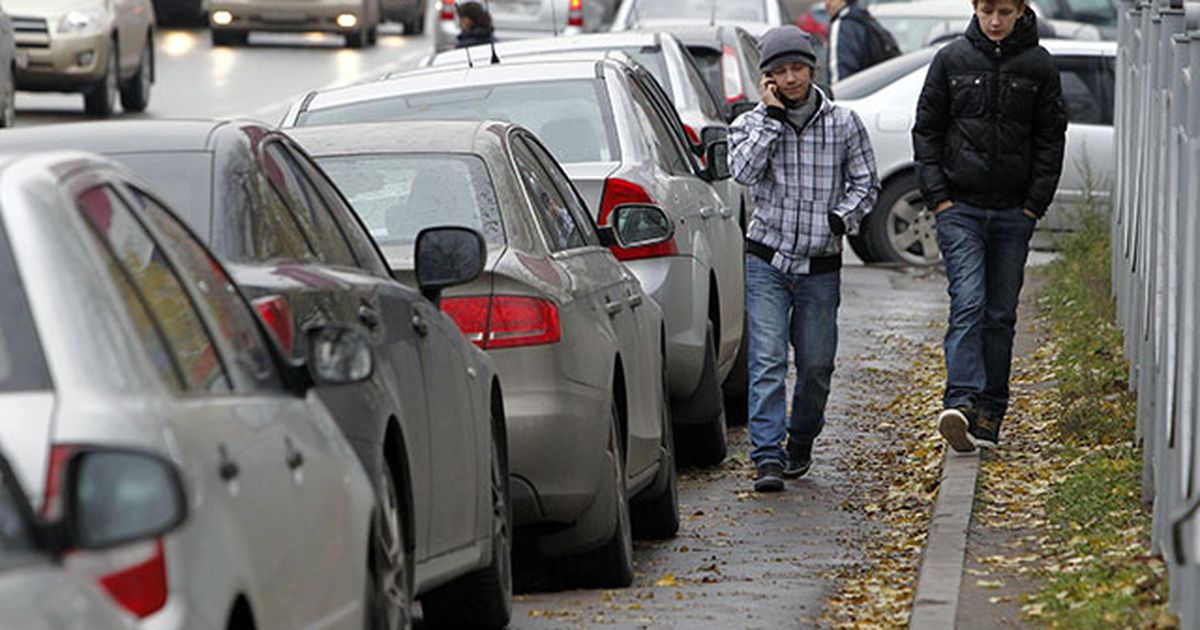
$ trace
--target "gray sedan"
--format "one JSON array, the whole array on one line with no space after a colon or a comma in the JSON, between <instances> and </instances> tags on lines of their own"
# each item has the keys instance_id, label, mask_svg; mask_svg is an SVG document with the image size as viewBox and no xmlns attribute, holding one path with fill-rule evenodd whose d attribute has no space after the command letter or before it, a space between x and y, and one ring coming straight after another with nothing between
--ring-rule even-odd
<instances>
[{"instance_id":1,"label":"gray sedan","mask_svg":"<svg viewBox=\"0 0 1200 630\"><path fill-rule=\"evenodd\" d=\"M630 496L634 507L633 529L652 537L671 537L679 526L669 416L664 389L664 326L659 308L645 295L636 278L603 246L613 244L607 228L597 229L581 198L555 161L531 133L510 123L415 122L297 128L290 131L333 179L380 244L396 276L407 281L414 274L413 243L422 229L438 225L462 225L482 232L490 244L485 274L472 284L447 291L441 305L477 345L488 350L504 383L515 524L536 527L543 555L565 558L583 581L606 586L626 586L632 579ZM629 205L621 210L627 235L643 247L671 238L671 225L660 209ZM628 232L658 225L657 234Z\"/></svg>"},{"instance_id":2,"label":"gray sedan","mask_svg":"<svg viewBox=\"0 0 1200 630\"><path fill-rule=\"evenodd\" d=\"M562 35L569 36L606 30L612 21L619 0L491 0L486 3L493 20L497 41L504 41ZM434 3L437 10L427 12L426 24L432 24L435 53L454 48L460 29L457 21L456 4L468 0L440 0Z\"/></svg>"}]
</instances>

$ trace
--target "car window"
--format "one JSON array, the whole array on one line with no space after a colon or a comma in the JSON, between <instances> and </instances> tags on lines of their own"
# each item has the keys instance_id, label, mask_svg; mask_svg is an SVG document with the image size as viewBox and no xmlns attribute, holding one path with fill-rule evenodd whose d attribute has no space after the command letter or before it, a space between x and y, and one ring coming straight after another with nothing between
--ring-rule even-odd
<instances>
[{"instance_id":1,"label":"car window","mask_svg":"<svg viewBox=\"0 0 1200 630\"><path fill-rule=\"evenodd\" d=\"M600 241L592 217L585 204L567 175L562 171L561 167L539 143L534 140L522 137L518 140L525 143L527 148L538 160L544 172L549 176L560 196L565 202L587 245L600 246Z\"/></svg>"},{"instance_id":2,"label":"car window","mask_svg":"<svg viewBox=\"0 0 1200 630\"><path fill-rule=\"evenodd\" d=\"M293 215L320 259L327 264L356 268L357 263L338 226L334 223L327 205L294 157L280 143L274 142L267 145L262 153L263 164L268 176L289 207L293 210Z\"/></svg>"},{"instance_id":3,"label":"car window","mask_svg":"<svg viewBox=\"0 0 1200 630\"><path fill-rule=\"evenodd\" d=\"M1063 99L1069 122L1078 124L1113 125L1114 81L1114 69L1112 60L1102 56L1055 56L1059 71Z\"/></svg>"},{"instance_id":4,"label":"car window","mask_svg":"<svg viewBox=\"0 0 1200 630\"><path fill-rule=\"evenodd\" d=\"M660 166L668 172L679 175L691 173L690 165L670 128L660 112L652 103L650 98L642 89L638 81L631 81L629 85L632 102L641 126L645 133L651 150Z\"/></svg>"},{"instance_id":5,"label":"car window","mask_svg":"<svg viewBox=\"0 0 1200 630\"><path fill-rule=\"evenodd\" d=\"M495 120L512 121L534 132L561 162L619 161L620 152L607 94L602 81L595 79L574 79L548 82L542 81L485 86L466 86L447 90L400 96L355 103L308 112L302 115L298 123L303 126L357 122L380 122L406 120Z\"/></svg>"},{"instance_id":6,"label":"car window","mask_svg":"<svg viewBox=\"0 0 1200 630\"><path fill-rule=\"evenodd\" d=\"M318 157L317 161L342 192L366 225L370 235L383 245L411 245L423 228L440 225L456 225L474 228L482 233L488 244L504 243L504 234L491 178L483 161L478 156L457 154L385 154L341 155Z\"/></svg>"},{"instance_id":7,"label":"car window","mask_svg":"<svg viewBox=\"0 0 1200 630\"><path fill-rule=\"evenodd\" d=\"M747 67L752 70L757 70L760 62L760 56L757 42L752 36L742 31L738 36L741 40L741 46L743 54L746 58ZM757 85L756 80L753 84ZM822 58L818 55L818 59Z\"/></svg>"},{"instance_id":8,"label":"car window","mask_svg":"<svg viewBox=\"0 0 1200 630\"><path fill-rule=\"evenodd\" d=\"M226 392L231 388L219 355L195 308L167 256L134 216L129 207L111 187L102 186L89 189L78 197L77 204L99 238L103 240L129 283L123 291L136 290L136 296L124 295L126 303L137 300L146 306L146 312L139 314L137 309L131 309L135 324L152 355L159 351L150 332L155 329L160 333L187 391ZM163 361L159 356L155 362L161 366ZM138 321L148 316L152 321Z\"/></svg>"},{"instance_id":9,"label":"car window","mask_svg":"<svg viewBox=\"0 0 1200 630\"><path fill-rule=\"evenodd\" d=\"M846 79L838 82L832 86L838 100L850 100L863 98L893 83L912 72L929 64L938 49L934 47L929 47L881 63L854 74Z\"/></svg>"},{"instance_id":10,"label":"car window","mask_svg":"<svg viewBox=\"0 0 1200 630\"><path fill-rule=\"evenodd\" d=\"M639 47L629 47L622 49L637 63L643 67L662 85L669 85L669 80L665 57L663 50L660 46L641 46Z\"/></svg>"},{"instance_id":11,"label":"car window","mask_svg":"<svg viewBox=\"0 0 1200 630\"><path fill-rule=\"evenodd\" d=\"M219 187L214 192L216 198L213 227L213 237L209 244L218 255L235 262L306 261L316 259L316 255L293 215L262 169L258 168L247 140L239 136L234 150L225 151L215 181Z\"/></svg>"},{"instance_id":12,"label":"car window","mask_svg":"<svg viewBox=\"0 0 1200 630\"><path fill-rule=\"evenodd\" d=\"M730 95L724 93L724 85L722 71L722 52L709 46L696 45L687 47L702 77L709 89L726 97Z\"/></svg>"},{"instance_id":13,"label":"car window","mask_svg":"<svg viewBox=\"0 0 1200 630\"><path fill-rule=\"evenodd\" d=\"M696 96L696 100L702 113L709 119L721 119L722 116L713 95L722 91L716 88L712 88L706 83L697 66L694 57L684 48L680 53L684 61L686 83Z\"/></svg>"},{"instance_id":14,"label":"car window","mask_svg":"<svg viewBox=\"0 0 1200 630\"><path fill-rule=\"evenodd\" d=\"M512 148L518 174L537 215L539 221L547 238L548 245L552 251L561 251L581 247L586 243L575 219L572 215L565 200L554 185L553 181L524 143L514 141Z\"/></svg>"},{"instance_id":15,"label":"car window","mask_svg":"<svg viewBox=\"0 0 1200 630\"><path fill-rule=\"evenodd\" d=\"M24 288L2 222L0 223L0 290L3 296L0 300L0 393L49 389L52 385L36 328L27 301Z\"/></svg>"},{"instance_id":16,"label":"car window","mask_svg":"<svg viewBox=\"0 0 1200 630\"><path fill-rule=\"evenodd\" d=\"M244 384L276 385L277 381L269 350L253 314L222 267L173 214L150 195L134 187L129 187L134 201L142 206L142 213L171 244L173 253L178 256L179 274L206 305L217 332L227 340L226 348L233 353L228 367L236 374L236 383Z\"/></svg>"},{"instance_id":17,"label":"car window","mask_svg":"<svg viewBox=\"0 0 1200 630\"><path fill-rule=\"evenodd\" d=\"M744 22L768 22L765 0L722 0L718 2L713 0L637 0L636 9L630 12L630 19L635 23L640 19L675 18L697 18L717 22L727 21Z\"/></svg>"}]
</instances>

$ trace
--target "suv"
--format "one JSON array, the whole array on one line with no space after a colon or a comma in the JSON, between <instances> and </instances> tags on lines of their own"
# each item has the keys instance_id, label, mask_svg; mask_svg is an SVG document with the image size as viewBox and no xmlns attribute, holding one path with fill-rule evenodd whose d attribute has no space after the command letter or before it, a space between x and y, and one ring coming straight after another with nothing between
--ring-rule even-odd
<instances>
[{"instance_id":1,"label":"suv","mask_svg":"<svg viewBox=\"0 0 1200 630\"><path fill-rule=\"evenodd\" d=\"M154 44L155 12L149 0L6 0L4 6L14 23L16 48L28 60L27 65L16 69L16 87L21 90L83 93L86 113L107 118L114 113L118 95L123 111L143 112L148 104L155 71Z\"/></svg>"}]
</instances>

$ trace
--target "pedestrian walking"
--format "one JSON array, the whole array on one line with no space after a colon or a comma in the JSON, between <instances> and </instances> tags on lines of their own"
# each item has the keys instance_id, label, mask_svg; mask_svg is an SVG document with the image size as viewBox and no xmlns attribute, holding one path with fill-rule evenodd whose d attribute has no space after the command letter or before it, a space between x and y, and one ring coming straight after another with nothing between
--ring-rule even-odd
<instances>
[{"instance_id":1,"label":"pedestrian walking","mask_svg":"<svg viewBox=\"0 0 1200 630\"><path fill-rule=\"evenodd\" d=\"M491 43L495 41L493 24L491 15L484 6L477 2L468 2L458 6L457 12L460 31L456 38L456 48L460 48Z\"/></svg>"},{"instance_id":2,"label":"pedestrian walking","mask_svg":"<svg viewBox=\"0 0 1200 630\"><path fill-rule=\"evenodd\" d=\"M893 35L884 27L856 0L823 0L829 19L826 47L828 52L827 66L829 82L835 83L871 66L900 55L901 51Z\"/></svg>"},{"instance_id":3,"label":"pedestrian walking","mask_svg":"<svg viewBox=\"0 0 1200 630\"><path fill-rule=\"evenodd\" d=\"M972 452L978 447L995 447L1009 402L1009 382L1016 313L1030 238L1053 198L1061 172L1064 151L1066 119L1058 71L1050 54L1038 44L1037 19L1022 0L974 0L975 13L965 35L942 48L932 61L917 108L913 137L920 186L925 202L935 214L937 236L949 282L950 312L944 347L947 376L943 409L938 420L940 433L957 452Z\"/></svg>"},{"instance_id":4,"label":"pedestrian walking","mask_svg":"<svg viewBox=\"0 0 1200 630\"><path fill-rule=\"evenodd\" d=\"M763 492L783 491L785 479L805 475L811 466L813 442L822 431L837 345L837 312L840 301L842 234L856 233L865 214L873 207L879 188L874 156L865 128L855 112L834 104L812 81L818 61L808 37L795 25L786 25L769 30L760 40L760 104L731 123L729 163L734 179L750 188L757 209L747 228L745 278L749 341L749 432L756 472L754 489ZM786 381L789 341L797 370L789 418Z\"/></svg>"}]
</instances>

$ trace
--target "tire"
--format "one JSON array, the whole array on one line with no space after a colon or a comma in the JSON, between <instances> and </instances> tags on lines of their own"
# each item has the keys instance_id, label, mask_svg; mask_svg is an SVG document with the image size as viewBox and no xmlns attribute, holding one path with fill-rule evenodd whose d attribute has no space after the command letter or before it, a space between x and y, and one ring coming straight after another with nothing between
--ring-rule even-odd
<instances>
[{"instance_id":1,"label":"tire","mask_svg":"<svg viewBox=\"0 0 1200 630\"><path fill-rule=\"evenodd\" d=\"M154 76L153 39L147 43L139 62L139 68L135 75L124 85L120 89L120 100L123 110L127 112L143 112L148 105L152 83Z\"/></svg>"},{"instance_id":2,"label":"tire","mask_svg":"<svg viewBox=\"0 0 1200 630\"><path fill-rule=\"evenodd\" d=\"M648 490L648 496L638 497L631 506L632 530L634 538L659 540L675 537L680 525L676 471L667 378L664 357L663 388L661 405L663 423L659 474Z\"/></svg>"},{"instance_id":3,"label":"tire","mask_svg":"<svg viewBox=\"0 0 1200 630\"><path fill-rule=\"evenodd\" d=\"M421 14L404 23L404 35L419 35L423 33L424 29L424 18Z\"/></svg>"},{"instance_id":4,"label":"tire","mask_svg":"<svg viewBox=\"0 0 1200 630\"><path fill-rule=\"evenodd\" d=\"M870 250L867 235L868 228L867 224L870 220L872 215L868 214L864 221L859 234L855 235L847 235L847 240L855 254L859 259L868 264L877 262L876 256Z\"/></svg>"},{"instance_id":5,"label":"tire","mask_svg":"<svg viewBox=\"0 0 1200 630\"><path fill-rule=\"evenodd\" d=\"M685 422L675 427L677 457L681 463L702 467L715 466L723 461L727 454L726 432L726 419L723 401L723 394L717 373L715 344L711 321L708 326L705 349L705 361L696 391L687 399L673 403L672 415L676 418L688 418Z\"/></svg>"},{"instance_id":6,"label":"tire","mask_svg":"<svg viewBox=\"0 0 1200 630\"><path fill-rule=\"evenodd\" d=\"M7 83L4 87L3 101L0 105L0 127L7 128L12 128L15 124L15 93L16 91L14 70L10 68L8 74Z\"/></svg>"},{"instance_id":7,"label":"tire","mask_svg":"<svg viewBox=\"0 0 1200 630\"><path fill-rule=\"evenodd\" d=\"M748 347L749 343L748 318L744 317L741 341L734 364L722 387L724 398L724 406L726 422L728 426L742 426L748 423L748 390L749 386L748 365Z\"/></svg>"},{"instance_id":8,"label":"tire","mask_svg":"<svg viewBox=\"0 0 1200 630\"><path fill-rule=\"evenodd\" d=\"M570 559L569 573L575 576L580 586L599 588L621 588L631 585L634 576L632 538L632 523L625 471L624 450L620 432L616 401L611 403L609 449L615 486L615 507L617 516L612 535L601 547Z\"/></svg>"},{"instance_id":9,"label":"tire","mask_svg":"<svg viewBox=\"0 0 1200 630\"><path fill-rule=\"evenodd\" d=\"M492 463L491 484L493 517L492 555L489 565L455 580L431 592L422 599L425 627L453 629L464 628L504 628L511 618L513 581L512 568L512 512L510 498L506 440L505 430L497 418L492 418Z\"/></svg>"},{"instance_id":10,"label":"tire","mask_svg":"<svg viewBox=\"0 0 1200 630\"><path fill-rule=\"evenodd\" d=\"M936 238L936 226L934 216L923 204L916 173L906 173L890 181L882 191L875 209L868 217L868 239L869 249L880 262L902 263L910 265L929 265L938 263L941 257Z\"/></svg>"},{"instance_id":11,"label":"tire","mask_svg":"<svg viewBox=\"0 0 1200 630\"><path fill-rule=\"evenodd\" d=\"M118 50L114 42L110 42L110 46L107 58L107 68L104 76L84 92L84 109L87 114L99 117L111 117L115 111L119 90L119 61Z\"/></svg>"},{"instance_id":12,"label":"tire","mask_svg":"<svg viewBox=\"0 0 1200 630\"><path fill-rule=\"evenodd\" d=\"M405 548L404 522L400 515L400 507L395 482L387 466L380 480L380 504L371 532L367 593L367 618L366 629L371 630L410 630L412 623L412 566Z\"/></svg>"},{"instance_id":13,"label":"tire","mask_svg":"<svg viewBox=\"0 0 1200 630\"><path fill-rule=\"evenodd\" d=\"M234 46L245 46L248 42L248 33L244 31L233 31L211 30L211 39L213 47Z\"/></svg>"},{"instance_id":14,"label":"tire","mask_svg":"<svg viewBox=\"0 0 1200 630\"><path fill-rule=\"evenodd\" d=\"M367 41L367 46L375 46L377 42L378 37L378 33L377 26L373 26L368 30Z\"/></svg>"}]
</instances>

